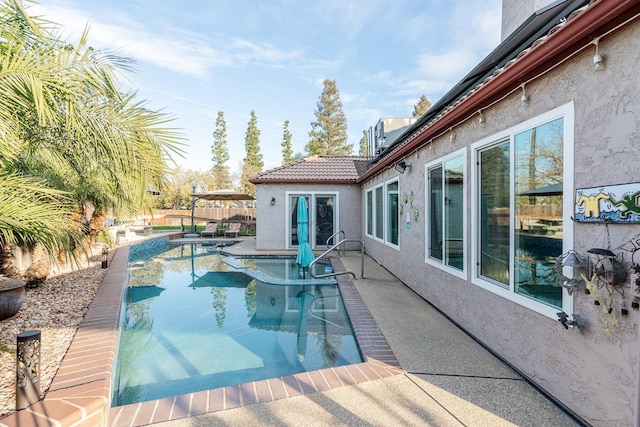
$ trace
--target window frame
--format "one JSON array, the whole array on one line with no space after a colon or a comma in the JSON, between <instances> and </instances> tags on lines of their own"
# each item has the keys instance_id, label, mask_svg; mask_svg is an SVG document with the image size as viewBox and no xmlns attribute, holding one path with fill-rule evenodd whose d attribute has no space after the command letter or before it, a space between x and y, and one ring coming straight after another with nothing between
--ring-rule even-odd
<instances>
[{"instance_id":1,"label":"window frame","mask_svg":"<svg viewBox=\"0 0 640 427\"><path fill-rule=\"evenodd\" d=\"M285 191L286 208L285 225L286 229L285 236L285 249L297 249L298 245L292 245L289 233L293 226L292 213L294 208L290 202L292 197L308 197L309 211L308 210L310 230L317 225L317 220L315 206L317 197L333 197L335 202L333 207L334 223L334 229L340 230L340 191L298 191ZM309 243L312 249L321 249L317 246L324 246L323 242L316 242L315 233L310 233L309 238Z\"/></svg>"},{"instance_id":2,"label":"window frame","mask_svg":"<svg viewBox=\"0 0 640 427\"><path fill-rule=\"evenodd\" d=\"M566 288L562 287L562 308L554 307L516 293L514 281L515 273L514 253L515 237L515 183L513 178L515 157L514 148L514 139L516 135L558 119L563 118L563 188L562 213L563 227L562 253L569 251L573 245L573 222L571 218L573 206L574 178L574 158L575 132L574 103L571 102L532 118L478 141L470 146L473 160L473 169L471 173L472 202L471 213L471 245L472 249L471 266L471 283L513 302L550 318L557 319L557 312L562 311L573 314L573 299ZM481 231L479 210L481 185L479 161L481 152L506 142L509 143L510 168L509 201L509 286L503 287L496 283L480 276L480 235ZM567 267L563 273L570 277L573 272Z\"/></svg>"},{"instance_id":3,"label":"window frame","mask_svg":"<svg viewBox=\"0 0 640 427\"><path fill-rule=\"evenodd\" d=\"M399 208L400 200L399 179L395 178L389 180L384 183L384 215L385 219L384 234L385 245L398 249L399 249L399 242L400 236L399 229L400 223ZM393 243L390 239L390 234L392 230L392 224L390 224L391 219L389 202L390 202L389 196L394 192L389 190L389 187L394 183L398 186L395 191L398 208L396 214L396 236L398 243Z\"/></svg>"},{"instance_id":4,"label":"window frame","mask_svg":"<svg viewBox=\"0 0 640 427\"><path fill-rule=\"evenodd\" d=\"M462 279L467 280L468 276L467 259L468 255L467 216L468 197L467 186L468 181L467 174L467 149L463 148L428 163L424 164L425 178L425 259L425 263L433 266L446 272ZM444 258L444 247L443 250L443 259L439 260L430 256L431 226L431 194L430 172L440 166L443 172L442 200L444 203L445 197L444 187L445 181L444 171L446 163L452 160L462 157L463 179L463 205L461 214L463 219L462 230L463 241L462 270L458 269L446 264ZM442 203L442 228L443 236L445 235L446 225L444 211L446 204Z\"/></svg>"},{"instance_id":5,"label":"window frame","mask_svg":"<svg viewBox=\"0 0 640 427\"><path fill-rule=\"evenodd\" d=\"M371 189L366 191L365 196L365 235L369 237L373 238L373 234L374 222L373 218L374 216L374 201L373 203L374 196L373 189Z\"/></svg>"},{"instance_id":6,"label":"window frame","mask_svg":"<svg viewBox=\"0 0 640 427\"><path fill-rule=\"evenodd\" d=\"M400 227L401 221L399 213L397 217L398 241L397 245L388 240L389 225L388 222L389 215L388 208L388 196L390 193L388 190L389 185L398 182L398 200L400 200L400 193L399 178L395 177L369 188L365 191L365 229L364 231L366 236L389 247L399 250L400 234ZM378 192L380 195L382 207L381 213L382 217L379 222L378 213L376 208L378 201ZM369 218L369 203L371 203L371 218ZM378 224L383 228L380 230L376 229ZM381 232L380 237L376 234L379 230ZM369 227L371 224L371 233L369 233Z\"/></svg>"}]
</instances>

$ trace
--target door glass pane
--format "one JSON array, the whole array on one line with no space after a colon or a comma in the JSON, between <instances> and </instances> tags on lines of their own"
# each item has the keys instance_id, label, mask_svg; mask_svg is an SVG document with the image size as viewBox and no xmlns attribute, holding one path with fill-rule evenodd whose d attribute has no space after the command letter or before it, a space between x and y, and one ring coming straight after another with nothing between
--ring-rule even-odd
<instances>
[{"instance_id":1,"label":"door glass pane","mask_svg":"<svg viewBox=\"0 0 640 427\"><path fill-rule=\"evenodd\" d=\"M480 275L491 280L508 289L509 279L509 248L510 204L510 170L509 141L480 152L480 238Z\"/></svg>"},{"instance_id":2,"label":"door glass pane","mask_svg":"<svg viewBox=\"0 0 640 427\"><path fill-rule=\"evenodd\" d=\"M399 224L398 211L399 207L398 202L398 182L388 184L387 189L387 209L388 213L387 218L387 241L395 245L398 245L398 222Z\"/></svg>"},{"instance_id":3,"label":"door glass pane","mask_svg":"<svg viewBox=\"0 0 640 427\"><path fill-rule=\"evenodd\" d=\"M462 156L445 162L444 167L444 190L445 194L444 201L445 231L445 245L444 249L445 257L445 264L463 271L463 251L464 245L463 224L464 212L463 208L464 192L463 183L464 165Z\"/></svg>"},{"instance_id":4,"label":"door glass pane","mask_svg":"<svg viewBox=\"0 0 640 427\"><path fill-rule=\"evenodd\" d=\"M429 256L440 261L443 259L443 236L442 199L443 175L441 166L428 170L430 200L429 201Z\"/></svg>"},{"instance_id":5,"label":"door glass pane","mask_svg":"<svg viewBox=\"0 0 640 427\"><path fill-rule=\"evenodd\" d=\"M335 196L328 196L318 195L316 198L316 224L315 228L316 232L316 237L315 246L323 246L327 243L327 239L335 233L334 211L335 201ZM328 243L329 247L336 243L335 237L332 237Z\"/></svg>"},{"instance_id":6,"label":"door glass pane","mask_svg":"<svg viewBox=\"0 0 640 427\"><path fill-rule=\"evenodd\" d=\"M366 207L367 211L366 216L367 220L366 227L366 234L371 235L373 235L373 191L369 191L366 196L367 200L366 201Z\"/></svg>"},{"instance_id":7,"label":"door glass pane","mask_svg":"<svg viewBox=\"0 0 640 427\"><path fill-rule=\"evenodd\" d=\"M305 197L307 201L307 205L309 205L310 196L295 195L291 195L289 198L291 216L290 217L290 221L289 246L294 247L298 246L297 227L297 213L298 199L301 197Z\"/></svg>"},{"instance_id":8,"label":"door glass pane","mask_svg":"<svg viewBox=\"0 0 640 427\"><path fill-rule=\"evenodd\" d=\"M378 186L375 190L375 237L383 240L383 230L384 220L383 209L384 205L383 192L383 188Z\"/></svg>"},{"instance_id":9,"label":"door glass pane","mask_svg":"<svg viewBox=\"0 0 640 427\"><path fill-rule=\"evenodd\" d=\"M562 214L563 142L563 119L559 119L516 135L514 139L515 157L514 175L515 179L515 253L514 276L516 293L557 308L562 309L562 288L557 285L554 264L556 259L562 252L563 218Z\"/></svg>"},{"instance_id":10,"label":"door glass pane","mask_svg":"<svg viewBox=\"0 0 640 427\"><path fill-rule=\"evenodd\" d=\"M298 245L297 232L297 223L296 225L297 212L298 196L289 196L289 211L291 212L290 221L289 246L293 247Z\"/></svg>"}]
</instances>

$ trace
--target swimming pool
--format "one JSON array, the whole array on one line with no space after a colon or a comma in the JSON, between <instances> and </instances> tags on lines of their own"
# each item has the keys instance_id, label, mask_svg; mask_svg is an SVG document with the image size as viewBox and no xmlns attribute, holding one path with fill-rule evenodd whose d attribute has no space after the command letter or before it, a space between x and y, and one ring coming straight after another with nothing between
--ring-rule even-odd
<instances>
[{"instance_id":1,"label":"swimming pool","mask_svg":"<svg viewBox=\"0 0 640 427\"><path fill-rule=\"evenodd\" d=\"M362 362L362 358L335 281L327 279L309 279L291 258L270 259L262 257L233 258L222 252L220 247L186 244L138 255L130 256L128 286L122 311L112 406L116 406L253 381ZM316 273L324 273L325 265L319 264Z\"/></svg>"}]
</instances>

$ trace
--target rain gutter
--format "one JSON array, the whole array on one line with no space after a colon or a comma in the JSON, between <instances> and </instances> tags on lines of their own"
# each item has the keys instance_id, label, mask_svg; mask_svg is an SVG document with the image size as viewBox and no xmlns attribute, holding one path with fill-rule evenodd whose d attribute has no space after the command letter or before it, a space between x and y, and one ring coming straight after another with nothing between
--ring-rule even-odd
<instances>
[{"instance_id":1,"label":"rain gutter","mask_svg":"<svg viewBox=\"0 0 640 427\"><path fill-rule=\"evenodd\" d=\"M433 139L440 136L452 127L476 114L518 88L522 83L530 80L554 67L565 59L590 47L591 41L605 32L624 22L640 12L640 3L636 0L599 0L587 7L584 11L562 26L500 73L484 82L478 82L475 92L445 113L440 119L423 129L424 122L420 121L409 130L398 144L406 143L393 150L386 156L382 155L359 179L359 183L364 181L410 154Z\"/></svg>"}]
</instances>

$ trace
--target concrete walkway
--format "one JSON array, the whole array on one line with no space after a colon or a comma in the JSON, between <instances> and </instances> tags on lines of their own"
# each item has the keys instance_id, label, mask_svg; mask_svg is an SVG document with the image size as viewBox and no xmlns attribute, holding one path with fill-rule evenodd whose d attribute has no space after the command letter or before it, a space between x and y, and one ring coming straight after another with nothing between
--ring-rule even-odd
<instances>
[{"instance_id":1,"label":"concrete walkway","mask_svg":"<svg viewBox=\"0 0 640 427\"><path fill-rule=\"evenodd\" d=\"M365 258L365 279L358 279L354 283L393 350L406 374L317 393L289 398L156 425L171 426L420 426L575 426L582 425L562 410L515 372L458 328L426 302L370 258ZM348 253L342 260L346 268L360 274L360 253ZM247 254L247 241L233 250Z\"/></svg>"}]
</instances>

